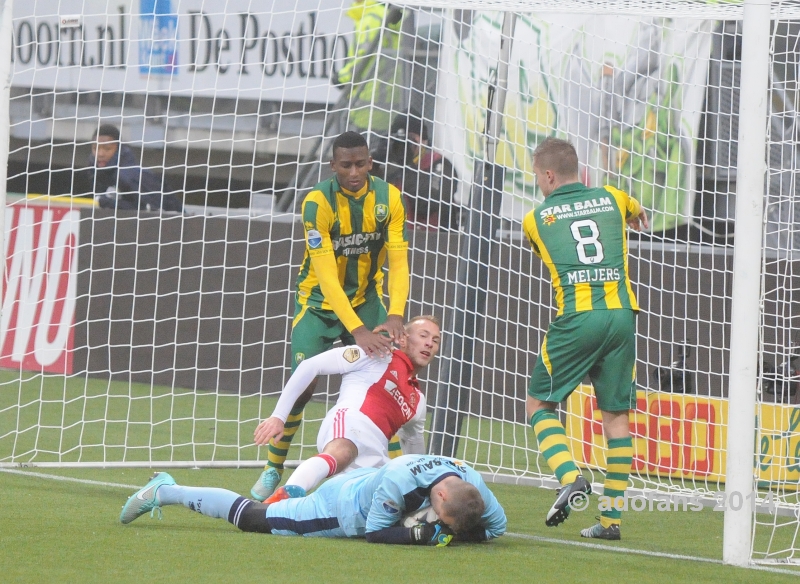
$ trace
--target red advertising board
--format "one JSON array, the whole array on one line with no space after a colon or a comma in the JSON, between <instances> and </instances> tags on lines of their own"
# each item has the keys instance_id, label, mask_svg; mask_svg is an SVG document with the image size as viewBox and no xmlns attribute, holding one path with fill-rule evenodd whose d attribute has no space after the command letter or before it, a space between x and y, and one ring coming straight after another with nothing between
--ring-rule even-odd
<instances>
[{"instance_id":1,"label":"red advertising board","mask_svg":"<svg viewBox=\"0 0 800 584\"><path fill-rule=\"evenodd\" d=\"M76 295L77 265L77 252L80 214L78 210L25 203L6 207L6 226L5 249L6 265L0 323L0 367L52 373L71 374L73 369L72 357Z\"/></svg>"}]
</instances>

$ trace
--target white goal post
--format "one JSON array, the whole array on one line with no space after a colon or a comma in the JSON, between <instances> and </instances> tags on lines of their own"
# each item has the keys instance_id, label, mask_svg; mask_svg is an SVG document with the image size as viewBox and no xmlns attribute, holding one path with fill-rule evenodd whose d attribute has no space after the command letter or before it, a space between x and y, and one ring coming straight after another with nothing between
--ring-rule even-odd
<instances>
[{"instance_id":1,"label":"white goal post","mask_svg":"<svg viewBox=\"0 0 800 584\"><path fill-rule=\"evenodd\" d=\"M769 71L770 4L751 1L745 3L742 39L742 79L748 79L741 89L739 119L736 218L736 236L734 252L731 322L731 343L727 424L738 431L728 433L728 455L725 490L728 501L736 495L750 497L756 488L753 477L755 433L759 323L759 301L761 285L762 246L748 245L747 239L761 240L766 169L767 103ZM728 563L742 565L748 564L752 545L752 517L756 509L743 505L741 509L727 508L725 512L723 560Z\"/></svg>"},{"instance_id":2,"label":"white goal post","mask_svg":"<svg viewBox=\"0 0 800 584\"><path fill-rule=\"evenodd\" d=\"M408 194L411 288L408 315L432 313L444 319L443 353L422 380L431 408L428 449L462 458L494 480L551 487L555 483L523 414L527 384L554 307L549 279L521 234L521 218L541 198L532 173L531 152L547 135L568 138L578 148L583 182L619 186L643 202L654 219L651 233L630 238L630 271L640 306L637 347L637 407L630 418L635 450L630 492L740 503L725 505L724 562L800 562L800 334L800 206L795 192L800 166L797 113L800 102L800 0L561 0L402 0L388 5L363 3L346 0L227 0L5 0L0 28L0 135L4 213L0 219L6 261L0 308L0 466L262 466L267 452L252 445L252 430L270 412L289 373L293 287L305 245L297 204L315 183L327 177L330 141L347 128L366 134L378 164L392 154L391 123L406 113L421 120L431 162L425 188ZM182 211L108 209L116 189L100 191L89 169L94 134L103 123L117 126L129 154L158 181L160 192L181 201ZM602 488L606 446L592 389L582 385L560 409L575 460L597 488ZM295 461L315 454L316 428L338 392L336 381L321 384L289 453ZM438 155L451 162L457 177L441 177Z\"/></svg>"}]
</instances>

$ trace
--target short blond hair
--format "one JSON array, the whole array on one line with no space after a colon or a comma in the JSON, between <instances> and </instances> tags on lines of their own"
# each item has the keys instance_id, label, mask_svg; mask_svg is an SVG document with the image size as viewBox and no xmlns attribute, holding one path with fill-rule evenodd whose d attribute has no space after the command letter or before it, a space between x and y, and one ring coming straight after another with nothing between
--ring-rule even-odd
<instances>
[{"instance_id":1,"label":"short blond hair","mask_svg":"<svg viewBox=\"0 0 800 584\"><path fill-rule=\"evenodd\" d=\"M434 324L441 330L441 322L439 318L433 315L419 315L410 319L405 326L406 330L407 329L416 322L421 320L425 320L430 322Z\"/></svg>"},{"instance_id":2,"label":"short blond hair","mask_svg":"<svg viewBox=\"0 0 800 584\"><path fill-rule=\"evenodd\" d=\"M568 141L552 137L548 137L538 145L533 154L534 165L538 166L542 170L549 170L553 172L558 176L562 178L571 178L579 174L579 162L577 153L573 145Z\"/></svg>"}]
</instances>

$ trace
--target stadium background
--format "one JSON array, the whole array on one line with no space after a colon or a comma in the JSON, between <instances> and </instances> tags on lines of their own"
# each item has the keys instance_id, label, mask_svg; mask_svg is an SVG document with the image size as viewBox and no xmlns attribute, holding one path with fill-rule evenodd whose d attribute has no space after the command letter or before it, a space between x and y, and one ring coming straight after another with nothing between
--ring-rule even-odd
<instances>
[{"instance_id":1,"label":"stadium background","mask_svg":"<svg viewBox=\"0 0 800 584\"><path fill-rule=\"evenodd\" d=\"M30 283L37 274L36 226L51 222L75 263L53 255L48 283L59 297L48 321L24 311L24 288L7 294L0 364L19 371L55 372L171 387L249 393L274 393L286 373L291 281L302 250L295 220L276 211L289 211L320 170L327 135L343 128L349 108L329 79L345 61L352 30L339 2L302 0L288 10L275 4L251 14L248 3L234 1L215 13L201 1L15 3L9 190L23 196L9 200L9 272ZM696 117L685 135L670 126L664 132L690 141L680 147L684 172L672 220L632 245L632 273L647 313L640 345L639 384L647 391L665 390L659 370L671 372L701 398L726 396L736 155L740 26L736 21L707 21L676 38L703 36L705 67L692 69ZM532 135L505 148L510 169L499 236L488 251L490 321L475 341L474 383L461 413L524 424L519 390L530 370L552 308L546 279L519 237L520 198L530 207L534 197L522 162L545 132L538 128ZM466 107L447 108L455 87L445 74L455 58L443 36L456 34L481 46L481 26L496 27L496 18L458 11L455 27L445 28L437 11L414 11L404 21L397 57L403 64L403 93L391 111L417 108L434 128L434 143L461 161L463 201L471 179L470 157L482 154L473 137L457 135L461 127L476 133L482 120ZM122 124L124 141L140 152L145 165L159 170L187 204L186 216L107 213L76 201L42 198L85 193L89 187L76 171L88 158L91 133L101 119ZM792 291L798 288L793 255L768 250L763 362L774 368L771 400L789 413L799 398L793 372L776 371L792 354L797 308ZM413 231L411 312L446 310L456 287L460 236L456 233ZM643 445L668 462L665 473L684 479L709 478L685 460L702 460L711 435L708 429L689 437L672 429L688 427L684 412L650 410ZM793 132L790 120L795 101L798 27L783 22L775 31L775 68L784 72L770 124L780 138ZM770 150L774 188L773 196L784 200L790 192L797 153L790 139ZM773 432L790 436L761 452L780 468L791 468L797 440L788 414L780 413ZM142 43L141 31L155 24L179 33L173 45ZM796 213L792 205L767 220L778 234ZM647 18L627 18L627 32L659 25ZM440 368L429 373L430 403L436 403ZM442 111L476 121L471 127L443 117ZM546 127L552 112L544 111L533 123ZM535 101L516 119L528 119L539 106ZM38 331L58 328L54 339ZM544 27L530 20L527 31ZM681 457L671 456L676 440ZM771 476L785 480L785 470Z\"/></svg>"}]
</instances>

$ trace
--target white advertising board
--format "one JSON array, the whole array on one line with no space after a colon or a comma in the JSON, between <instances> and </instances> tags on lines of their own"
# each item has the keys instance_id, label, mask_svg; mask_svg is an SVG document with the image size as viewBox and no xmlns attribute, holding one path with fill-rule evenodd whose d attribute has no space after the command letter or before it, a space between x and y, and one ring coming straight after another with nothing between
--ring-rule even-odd
<instances>
[{"instance_id":1,"label":"white advertising board","mask_svg":"<svg viewBox=\"0 0 800 584\"><path fill-rule=\"evenodd\" d=\"M14 3L13 85L61 90L140 92L282 100L328 104L336 100L340 91L329 82L334 71L343 63L351 39L352 21L344 12L349 3L342 0L267 0L255 3L248 0L228 0L222 3L199 0L39 0Z\"/></svg>"}]
</instances>

